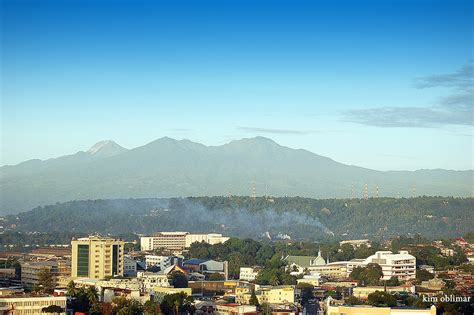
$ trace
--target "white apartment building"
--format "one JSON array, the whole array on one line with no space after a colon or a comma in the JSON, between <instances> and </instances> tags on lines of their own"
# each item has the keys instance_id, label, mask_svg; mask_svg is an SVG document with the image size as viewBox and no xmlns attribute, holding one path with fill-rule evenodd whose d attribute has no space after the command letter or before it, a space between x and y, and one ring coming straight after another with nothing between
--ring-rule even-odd
<instances>
[{"instance_id":1,"label":"white apartment building","mask_svg":"<svg viewBox=\"0 0 474 315\"><path fill-rule=\"evenodd\" d=\"M179 261L183 259L182 257L170 256L149 255L145 255L145 260L146 268L150 268L151 267L156 266L160 268L160 270L163 270L173 265L178 265Z\"/></svg>"},{"instance_id":2,"label":"white apartment building","mask_svg":"<svg viewBox=\"0 0 474 315\"><path fill-rule=\"evenodd\" d=\"M212 245L220 243L223 243L229 239L229 237L225 237L220 234L210 233L212 234L193 234L186 232L156 232L153 236L141 237L140 242L142 251L150 251L162 248L170 251L174 254L181 254L183 250L190 247L192 243L197 242L203 242L208 243Z\"/></svg>"},{"instance_id":3,"label":"white apartment building","mask_svg":"<svg viewBox=\"0 0 474 315\"><path fill-rule=\"evenodd\" d=\"M231 238L223 236L221 235L223 234L212 233L208 234L187 234L186 237L186 248L190 247L192 243L199 242L199 243L203 242L212 245L223 243L224 243Z\"/></svg>"},{"instance_id":4,"label":"white apartment building","mask_svg":"<svg viewBox=\"0 0 474 315\"><path fill-rule=\"evenodd\" d=\"M347 271L348 275L352 272L353 268L366 266L371 263L375 263L381 266L383 274L382 280L389 280L393 275L401 280L415 279L416 275L416 258L408 253L408 251L401 251L395 254L390 251L379 251L364 260L352 260L347 263Z\"/></svg>"},{"instance_id":5,"label":"white apartment building","mask_svg":"<svg viewBox=\"0 0 474 315\"><path fill-rule=\"evenodd\" d=\"M241 267L240 269L239 278L240 280L247 281L254 281L258 275L260 268L250 267Z\"/></svg>"}]
</instances>

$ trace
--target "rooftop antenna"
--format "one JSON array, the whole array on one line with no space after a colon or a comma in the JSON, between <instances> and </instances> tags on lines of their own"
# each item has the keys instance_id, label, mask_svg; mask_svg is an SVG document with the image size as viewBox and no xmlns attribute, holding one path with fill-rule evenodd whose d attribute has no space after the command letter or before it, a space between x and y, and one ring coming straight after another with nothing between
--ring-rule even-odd
<instances>
[{"instance_id":1,"label":"rooftop antenna","mask_svg":"<svg viewBox=\"0 0 474 315\"><path fill-rule=\"evenodd\" d=\"M367 200L368 200L368 184L366 183L364 187L364 199Z\"/></svg>"}]
</instances>

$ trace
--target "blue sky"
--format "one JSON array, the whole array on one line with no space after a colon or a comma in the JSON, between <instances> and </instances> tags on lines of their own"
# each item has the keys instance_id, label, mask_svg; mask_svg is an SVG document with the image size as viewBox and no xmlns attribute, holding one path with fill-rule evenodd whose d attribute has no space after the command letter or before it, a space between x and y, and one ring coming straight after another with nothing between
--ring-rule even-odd
<instances>
[{"instance_id":1,"label":"blue sky","mask_svg":"<svg viewBox=\"0 0 474 315\"><path fill-rule=\"evenodd\" d=\"M85 150L99 140L111 139L130 149L164 136L188 139L210 145L219 145L234 139L262 135L293 148L304 148L344 163L384 170L434 168L473 169L473 1L387 1L76 1L24 1L0 0L2 4L1 29L1 164L15 164L31 158L50 158Z\"/></svg>"}]
</instances>

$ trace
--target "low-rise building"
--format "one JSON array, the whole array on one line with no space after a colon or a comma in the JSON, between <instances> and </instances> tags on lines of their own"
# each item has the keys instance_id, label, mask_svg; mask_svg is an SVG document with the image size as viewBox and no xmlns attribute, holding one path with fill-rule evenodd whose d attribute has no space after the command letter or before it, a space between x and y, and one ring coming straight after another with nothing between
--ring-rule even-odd
<instances>
[{"instance_id":1,"label":"low-rise building","mask_svg":"<svg viewBox=\"0 0 474 315\"><path fill-rule=\"evenodd\" d=\"M353 288L353 296L363 300L367 299L369 294L377 292L377 291L382 292L395 293L406 292L411 294L415 294L416 290L415 291L415 286L411 285L402 285L398 286L386 286L388 287L381 286L377 286L357 287Z\"/></svg>"},{"instance_id":2,"label":"low-rise building","mask_svg":"<svg viewBox=\"0 0 474 315\"><path fill-rule=\"evenodd\" d=\"M255 294L260 304L266 303L271 304L290 304L294 303L295 299L295 290L294 286L263 286L255 285ZM242 304L249 304L251 296L251 288L247 288L240 290L236 290L236 302Z\"/></svg>"},{"instance_id":3,"label":"low-rise building","mask_svg":"<svg viewBox=\"0 0 474 315\"><path fill-rule=\"evenodd\" d=\"M318 273L312 273L308 275L304 275L303 278L299 279L297 279L297 283L299 284L304 283L309 284L315 286L319 286L321 277L322 276Z\"/></svg>"},{"instance_id":4,"label":"low-rise building","mask_svg":"<svg viewBox=\"0 0 474 315\"><path fill-rule=\"evenodd\" d=\"M23 315L43 315L42 309L53 305L58 306L65 311L55 314L65 314L66 304L66 296L40 295L25 295L14 295L10 296L0 297L0 311L2 314Z\"/></svg>"},{"instance_id":5,"label":"low-rise building","mask_svg":"<svg viewBox=\"0 0 474 315\"><path fill-rule=\"evenodd\" d=\"M327 309L327 314L330 315L436 315L436 308L434 305L427 309L402 308L374 307L365 305L363 306L329 306Z\"/></svg>"},{"instance_id":6,"label":"low-rise building","mask_svg":"<svg viewBox=\"0 0 474 315\"><path fill-rule=\"evenodd\" d=\"M174 265L178 265L182 263L182 255L181 257L175 256L171 256L151 255L147 255L146 254L145 259L146 268L150 268L154 266L158 267L161 271L169 267Z\"/></svg>"},{"instance_id":7,"label":"low-rise building","mask_svg":"<svg viewBox=\"0 0 474 315\"><path fill-rule=\"evenodd\" d=\"M124 270L123 272L124 276L129 277L135 277L137 274L137 261L130 256L126 255L124 257Z\"/></svg>"},{"instance_id":8,"label":"low-rise building","mask_svg":"<svg viewBox=\"0 0 474 315\"><path fill-rule=\"evenodd\" d=\"M213 314L220 315L256 315L260 314L257 310L256 306L250 305L242 305L233 303L229 303L227 304L217 304L216 306L216 310Z\"/></svg>"},{"instance_id":9,"label":"low-rise building","mask_svg":"<svg viewBox=\"0 0 474 315\"><path fill-rule=\"evenodd\" d=\"M371 241L367 239L360 239L358 240L347 240L339 242L340 246L342 246L346 244L348 244L355 248L358 248L362 246L371 247Z\"/></svg>"},{"instance_id":10,"label":"low-rise building","mask_svg":"<svg viewBox=\"0 0 474 315\"><path fill-rule=\"evenodd\" d=\"M212 274L216 273L224 275L224 279L228 279L228 262L226 261L221 262L210 259L190 259L183 262L183 268L192 272L198 272L204 274Z\"/></svg>"},{"instance_id":11,"label":"low-rise building","mask_svg":"<svg viewBox=\"0 0 474 315\"><path fill-rule=\"evenodd\" d=\"M258 275L258 274L261 269L260 267L241 267L240 270L239 275L239 279L245 281L254 281Z\"/></svg>"}]
</instances>

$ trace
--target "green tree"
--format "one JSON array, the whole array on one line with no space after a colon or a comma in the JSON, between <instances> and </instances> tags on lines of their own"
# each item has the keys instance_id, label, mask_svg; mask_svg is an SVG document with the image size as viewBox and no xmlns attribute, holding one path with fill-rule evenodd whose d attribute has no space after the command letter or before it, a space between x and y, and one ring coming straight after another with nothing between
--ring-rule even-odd
<instances>
[{"instance_id":1,"label":"green tree","mask_svg":"<svg viewBox=\"0 0 474 315\"><path fill-rule=\"evenodd\" d=\"M252 305L259 305L259 302L254 289L252 289L251 294L251 296L249 300L249 304Z\"/></svg>"},{"instance_id":2,"label":"green tree","mask_svg":"<svg viewBox=\"0 0 474 315\"><path fill-rule=\"evenodd\" d=\"M176 315L184 313L190 313L195 311L193 304L192 306L193 299L185 294L181 292L182 293L169 294L165 295L161 303L160 304L160 308L162 312L166 315Z\"/></svg>"},{"instance_id":3,"label":"green tree","mask_svg":"<svg viewBox=\"0 0 474 315\"><path fill-rule=\"evenodd\" d=\"M187 288L188 286L188 281L186 275L181 272L177 271L173 272L172 272L170 276L171 284L172 284L174 288Z\"/></svg>"},{"instance_id":4,"label":"green tree","mask_svg":"<svg viewBox=\"0 0 474 315\"><path fill-rule=\"evenodd\" d=\"M380 307L393 307L397 305L397 301L395 297L389 293L387 292L375 291L375 292L368 295L368 303L373 306Z\"/></svg>"},{"instance_id":5,"label":"green tree","mask_svg":"<svg viewBox=\"0 0 474 315\"><path fill-rule=\"evenodd\" d=\"M385 285L390 286L396 286L400 285L400 281L399 281L398 277L394 276L393 275L390 279L385 282Z\"/></svg>"},{"instance_id":6,"label":"green tree","mask_svg":"<svg viewBox=\"0 0 474 315\"><path fill-rule=\"evenodd\" d=\"M145 303L143 309L145 315L157 315L161 314L161 311L159 303L152 301L148 301L146 302Z\"/></svg>"},{"instance_id":7,"label":"green tree","mask_svg":"<svg viewBox=\"0 0 474 315\"><path fill-rule=\"evenodd\" d=\"M344 300L346 304L350 306L358 305L362 305L365 303L362 300L356 297L351 295Z\"/></svg>"},{"instance_id":8,"label":"green tree","mask_svg":"<svg viewBox=\"0 0 474 315\"><path fill-rule=\"evenodd\" d=\"M421 270L417 269L419 270L416 270L416 279L420 284L422 281L426 281L434 278L434 275L428 271L423 269Z\"/></svg>"},{"instance_id":9,"label":"green tree","mask_svg":"<svg viewBox=\"0 0 474 315\"><path fill-rule=\"evenodd\" d=\"M42 311L44 313L63 313L65 311L64 308L61 307L56 305L50 305L50 306L42 308L41 312Z\"/></svg>"},{"instance_id":10,"label":"green tree","mask_svg":"<svg viewBox=\"0 0 474 315\"><path fill-rule=\"evenodd\" d=\"M371 263L364 267L358 267L354 268L350 275L350 277L356 280L360 281L362 286L369 285L377 285L380 283L380 279L383 275L382 268L377 264Z\"/></svg>"},{"instance_id":11,"label":"green tree","mask_svg":"<svg viewBox=\"0 0 474 315\"><path fill-rule=\"evenodd\" d=\"M48 268L42 268L38 273L38 284L36 290L42 292L47 293L49 294L53 292L55 287L55 282L54 278L52 274Z\"/></svg>"}]
</instances>

